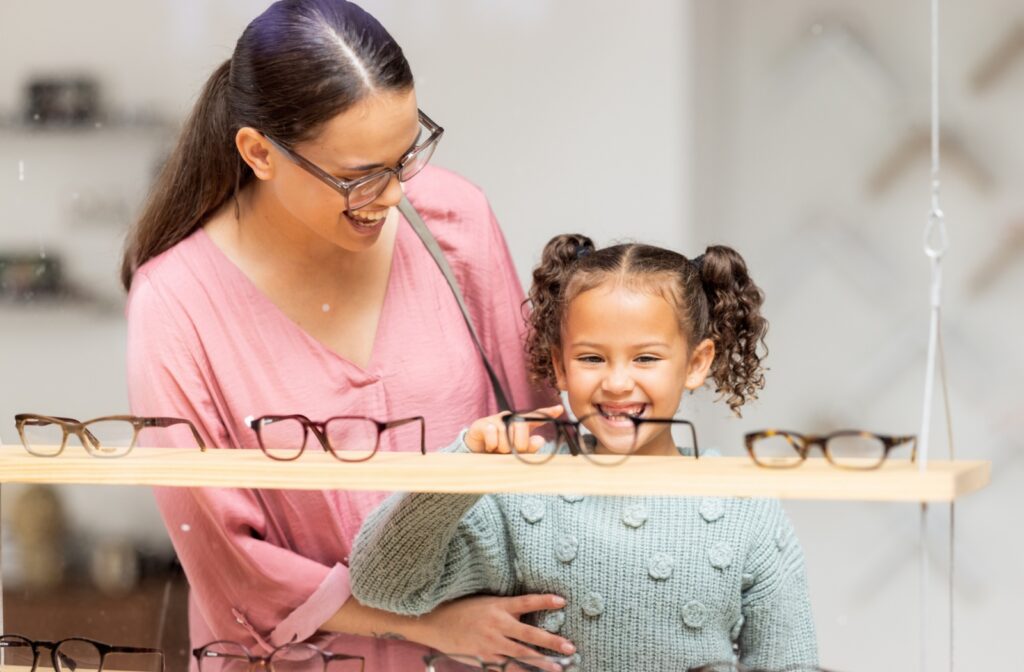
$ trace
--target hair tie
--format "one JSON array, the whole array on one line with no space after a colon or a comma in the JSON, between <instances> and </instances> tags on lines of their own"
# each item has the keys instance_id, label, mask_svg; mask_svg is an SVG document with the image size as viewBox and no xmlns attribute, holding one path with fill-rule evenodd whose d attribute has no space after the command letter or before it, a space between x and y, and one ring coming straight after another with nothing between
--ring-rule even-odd
<instances>
[{"instance_id":1,"label":"hair tie","mask_svg":"<svg viewBox=\"0 0 1024 672\"><path fill-rule=\"evenodd\" d=\"M691 263L695 265L698 271L702 270L702 267L704 258L704 254L701 254L691 260Z\"/></svg>"},{"instance_id":2,"label":"hair tie","mask_svg":"<svg viewBox=\"0 0 1024 672\"><path fill-rule=\"evenodd\" d=\"M582 259L590 253L593 247L584 244L580 244L576 246L575 255L577 261Z\"/></svg>"}]
</instances>

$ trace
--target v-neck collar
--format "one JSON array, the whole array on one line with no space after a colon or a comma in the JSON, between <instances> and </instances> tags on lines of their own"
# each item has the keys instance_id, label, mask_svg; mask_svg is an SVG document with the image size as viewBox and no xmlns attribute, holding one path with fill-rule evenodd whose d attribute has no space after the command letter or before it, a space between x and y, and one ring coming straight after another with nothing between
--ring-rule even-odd
<instances>
[{"instance_id":1,"label":"v-neck collar","mask_svg":"<svg viewBox=\"0 0 1024 672\"><path fill-rule=\"evenodd\" d=\"M362 378L364 383L373 382L380 379L381 375L377 360L381 339L389 319L390 298L395 280L395 260L399 253L399 246L404 244L405 232L404 217L396 212L396 229L384 295L369 357L364 367L354 362L312 335L282 311L280 307L269 298L216 243L203 227L197 229L196 235L201 244L209 249L221 262L221 266L227 269L230 274L234 275L246 290L251 300L265 307L268 313L274 315L279 322L288 325L289 329L295 331L315 349L342 363L358 378Z\"/></svg>"}]
</instances>

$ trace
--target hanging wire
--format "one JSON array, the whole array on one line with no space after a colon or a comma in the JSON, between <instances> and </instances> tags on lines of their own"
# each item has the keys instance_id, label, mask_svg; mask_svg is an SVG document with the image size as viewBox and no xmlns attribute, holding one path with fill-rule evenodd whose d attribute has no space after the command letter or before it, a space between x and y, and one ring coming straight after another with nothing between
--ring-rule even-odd
<instances>
[{"instance_id":1,"label":"hanging wire","mask_svg":"<svg viewBox=\"0 0 1024 672\"><path fill-rule=\"evenodd\" d=\"M950 461L955 458L955 454L945 352L941 329L942 260L949 245L945 217L940 204L940 172L941 164L940 141L939 76L939 0L931 0L931 189L930 210L924 234L924 252L931 261L931 279L929 295L930 321L921 425L919 436L919 471L926 471L930 444L930 433L936 364L939 370ZM927 660L929 555L927 542L928 534L928 504L922 502L920 509L921 578L920 585L921 632L920 637L920 670L927 671ZM949 506L948 585L948 665L951 672L954 668L955 511L955 502L951 501Z\"/></svg>"}]
</instances>

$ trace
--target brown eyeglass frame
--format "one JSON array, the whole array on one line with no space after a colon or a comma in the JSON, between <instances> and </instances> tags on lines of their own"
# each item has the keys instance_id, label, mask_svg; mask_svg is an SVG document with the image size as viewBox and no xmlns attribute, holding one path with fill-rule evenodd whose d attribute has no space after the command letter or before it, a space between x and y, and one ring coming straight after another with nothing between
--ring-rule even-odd
<instances>
[{"instance_id":1,"label":"brown eyeglass frame","mask_svg":"<svg viewBox=\"0 0 1024 672\"><path fill-rule=\"evenodd\" d=\"M350 180L333 176L283 143L264 132L263 136L277 149L297 165L325 183L339 193L348 201L351 192L360 185L378 179L383 175L390 173L401 182L411 179L414 175L402 180L401 173L407 161L416 153L433 144L437 144L443 136L445 130L433 121L421 110L417 110L419 120L430 133L426 140L409 149L399 160L395 168L387 167L364 176ZM355 207L362 207L372 202L387 188L388 180L375 196L366 203Z\"/></svg>"},{"instance_id":2,"label":"brown eyeglass frame","mask_svg":"<svg viewBox=\"0 0 1024 672\"><path fill-rule=\"evenodd\" d=\"M41 649L49 649L51 653L50 657L53 670L63 670L69 666L60 663L58 650L61 645L67 642L84 642L95 647L100 655L100 663L99 670L103 670L106 657L111 654L158 655L160 660L160 671L165 670L164 652L160 649L109 645L105 643L81 637L71 637L56 641L45 641L35 640L16 634L0 634L0 649L10 649L12 644L31 648L33 656L33 662L28 671L33 672L38 668Z\"/></svg>"},{"instance_id":3,"label":"brown eyeglass frame","mask_svg":"<svg viewBox=\"0 0 1024 672\"><path fill-rule=\"evenodd\" d=\"M916 435L893 436L877 434L860 430L841 430L822 435L806 435L787 430L766 429L746 434L744 438L747 450L751 458L758 466L771 469L781 469L794 468L806 461L811 448L817 446L831 465L843 469L862 471L877 469L888 459L890 451L899 446L912 442L911 462L916 461ZM850 436L878 440L883 444L884 452L878 462L868 466L858 467L840 463L833 459L826 445L830 439ZM754 445L756 441L773 436L782 436L790 443L800 460L791 464L767 464L758 460L755 454Z\"/></svg>"},{"instance_id":4,"label":"brown eyeglass frame","mask_svg":"<svg viewBox=\"0 0 1024 672\"><path fill-rule=\"evenodd\" d=\"M78 437L83 447L92 457L105 458L116 458L126 456L135 446L141 429L152 427L168 427L180 424L188 425L201 451L206 451L206 446L194 424L187 419L170 417L146 417L127 415L119 415L105 416L83 421L71 418L27 413L15 414L16 427L23 445L30 454L41 457L57 457L65 450L69 435L73 434ZM124 421L133 425L134 432L129 446L122 452L115 455L106 455L96 452L94 448L101 445L97 438L88 430L88 425L102 421ZM53 454L34 452L24 433L25 425L35 420L42 420L48 425L52 424L60 426L63 432L62 442L59 450Z\"/></svg>"},{"instance_id":5,"label":"brown eyeglass frame","mask_svg":"<svg viewBox=\"0 0 1024 672\"><path fill-rule=\"evenodd\" d=\"M362 462L371 459L379 449L381 435L384 431L418 421L420 425L420 453L426 456L425 437L425 417L415 416L389 421L382 421L363 416L335 416L322 421L313 421L301 414L290 415L273 415L245 418L245 424L256 433L258 445L267 457L279 461L292 461L298 459L305 450L307 437L310 429L320 443L323 450L342 462ZM376 439L373 449L367 456L356 459L343 458L331 445L326 435L326 425L335 420L357 420L370 422L376 426L377 432ZM275 456L264 446L261 430L264 421L278 422L283 420L296 420L302 424L304 431L302 445L294 456L284 457Z\"/></svg>"}]
</instances>

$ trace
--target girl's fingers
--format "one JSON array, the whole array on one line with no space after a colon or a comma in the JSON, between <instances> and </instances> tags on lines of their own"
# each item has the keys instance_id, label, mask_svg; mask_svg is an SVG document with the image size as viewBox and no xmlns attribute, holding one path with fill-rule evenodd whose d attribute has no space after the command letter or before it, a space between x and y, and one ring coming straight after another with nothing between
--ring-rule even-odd
<instances>
[{"instance_id":1,"label":"girl's fingers","mask_svg":"<svg viewBox=\"0 0 1024 672\"><path fill-rule=\"evenodd\" d=\"M484 443L486 452L495 452L498 448L498 433L497 428L493 423L489 423L485 426L484 433Z\"/></svg>"}]
</instances>

